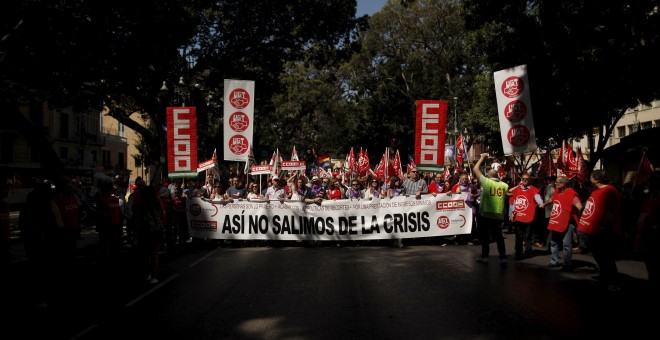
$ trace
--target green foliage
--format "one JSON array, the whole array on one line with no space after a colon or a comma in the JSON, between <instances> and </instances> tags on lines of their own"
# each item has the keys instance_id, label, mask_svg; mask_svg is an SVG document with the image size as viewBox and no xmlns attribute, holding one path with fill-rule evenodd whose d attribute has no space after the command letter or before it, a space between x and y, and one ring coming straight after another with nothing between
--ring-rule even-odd
<instances>
[{"instance_id":1,"label":"green foliage","mask_svg":"<svg viewBox=\"0 0 660 340\"><path fill-rule=\"evenodd\" d=\"M498 70L522 64L528 64L535 126L538 144L543 146L569 138L591 135L594 128L604 126L604 133L600 138L597 151L601 151L614 125L627 108L659 98L660 87L649 85L648 80L658 78L660 71L655 65L659 56L658 23L659 25L658 1L651 0L631 1L538 1L516 0L506 2L488 0L484 1L464 1L466 29L471 33L471 47L480 55L491 70ZM592 153L591 164L598 160L600 153Z\"/></svg>"}]
</instances>

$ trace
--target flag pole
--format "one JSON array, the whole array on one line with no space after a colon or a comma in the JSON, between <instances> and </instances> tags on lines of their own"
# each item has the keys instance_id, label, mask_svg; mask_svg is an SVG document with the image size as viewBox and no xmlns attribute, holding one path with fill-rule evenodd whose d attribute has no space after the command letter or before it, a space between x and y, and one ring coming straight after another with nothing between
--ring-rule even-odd
<instances>
[{"instance_id":1,"label":"flag pole","mask_svg":"<svg viewBox=\"0 0 660 340\"><path fill-rule=\"evenodd\" d=\"M630 190L634 190L639 172L640 171L645 158L646 151L643 151L642 157L638 166L638 168L635 174L633 182L632 189Z\"/></svg>"}]
</instances>

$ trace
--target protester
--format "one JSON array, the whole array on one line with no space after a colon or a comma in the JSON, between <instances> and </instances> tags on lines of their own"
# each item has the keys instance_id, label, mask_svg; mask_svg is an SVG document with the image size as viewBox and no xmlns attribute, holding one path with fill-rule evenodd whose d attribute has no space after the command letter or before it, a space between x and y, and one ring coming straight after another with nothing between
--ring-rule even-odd
<instances>
[{"instance_id":1,"label":"protester","mask_svg":"<svg viewBox=\"0 0 660 340\"><path fill-rule=\"evenodd\" d=\"M154 284L159 282L157 277L159 266L159 255L163 240L163 226L164 210L161 200L157 197L156 189L152 186L147 186L143 191L139 200L134 207L134 212L137 222L138 246L141 260L142 269L145 274L145 280L150 283Z\"/></svg>"},{"instance_id":2,"label":"protester","mask_svg":"<svg viewBox=\"0 0 660 340\"><path fill-rule=\"evenodd\" d=\"M4 201L8 194L8 186L6 181L0 181L0 232L2 233L0 243L1 243L2 259L1 264L3 272L5 267L10 264L11 253L10 250L10 242L11 238L10 233L10 204Z\"/></svg>"},{"instance_id":3,"label":"protester","mask_svg":"<svg viewBox=\"0 0 660 340\"><path fill-rule=\"evenodd\" d=\"M445 193L449 192L450 190L449 186L446 185L443 177L443 173L439 173L441 172L435 174L434 179L428 186L428 192L432 194Z\"/></svg>"},{"instance_id":4,"label":"protester","mask_svg":"<svg viewBox=\"0 0 660 340\"><path fill-rule=\"evenodd\" d=\"M259 191L259 187L257 183L253 183L249 184L249 191L246 197L249 201L255 200L259 200L263 199L263 197Z\"/></svg>"},{"instance_id":5,"label":"protester","mask_svg":"<svg viewBox=\"0 0 660 340\"><path fill-rule=\"evenodd\" d=\"M545 186L542 190L543 194L543 202L544 200L542 215L540 215L535 230L533 243L535 247L544 249L548 252L550 243L548 240L549 235L547 227L551 216L552 215L553 203L552 199L554 195L556 176L550 176L545 178Z\"/></svg>"},{"instance_id":6,"label":"protester","mask_svg":"<svg viewBox=\"0 0 660 340\"><path fill-rule=\"evenodd\" d=\"M514 204L510 216L510 220L513 224L516 232L515 239L515 260L521 260L532 256L532 245L531 230L535 217L537 206L543 206L544 202L537 188L530 184L531 179L528 174L522 174L520 184L508 191L514 200Z\"/></svg>"},{"instance_id":7,"label":"protester","mask_svg":"<svg viewBox=\"0 0 660 340\"><path fill-rule=\"evenodd\" d=\"M247 196L247 191L245 187L244 186L244 181L240 178L236 177L232 180L234 185L229 187L226 191L226 196L230 199L239 201L245 199Z\"/></svg>"},{"instance_id":8,"label":"protester","mask_svg":"<svg viewBox=\"0 0 660 340\"><path fill-rule=\"evenodd\" d=\"M409 173L410 177L403 182L403 186L405 190L405 196L414 195L418 199L420 199L422 194L429 194L428 186L426 182L420 179L419 174L417 168L412 168Z\"/></svg>"},{"instance_id":9,"label":"protester","mask_svg":"<svg viewBox=\"0 0 660 340\"><path fill-rule=\"evenodd\" d=\"M100 184L100 190L97 196L97 230L99 234L99 256L102 263L109 265L114 265L118 264L119 258L119 253L121 246L121 237L123 232L122 215L118 196L113 194L114 188L110 182L105 181Z\"/></svg>"},{"instance_id":10,"label":"protester","mask_svg":"<svg viewBox=\"0 0 660 340\"><path fill-rule=\"evenodd\" d=\"M59 250L62 262L62 264L68 267L72 265L76 258L77 242L80 237L81 228L80 215L81 204L74 191L74 186L69 177L63 176L56 182L56 189L55 203L59 209L63 224L63 228L59 230L58 235Z\"/></svg>"},{"instance_id":11,"label":"protester","mask_svg":"<svg viewBox=\"0 0 660 340\"><path fill-rule=\"evenodd\" d=\"M466 173L462 173L459 177L458 183L453 186L450 191L447 192L447 195L456 194L467 193L467 196L465 200L466 204L471 208L473 217L472 218L472 229L470 234L466 234L460 235L457 239L457 243L468 244L473 241L477 237L476 218L477 212L476 205L476 201L479 197L480 193L476 186L471 183ZM431 184L428 189L431 190Z\"/></svg>"},{"instance_id":12,"label":"protester","mask_svg":"<svg viewBox=\"0 0 660 340\"><path fill-rule=\"evenodd\" d=\"M37 182L33 190L27 195L25 204L20 212L18 224L28 260L29 289L32 293L32 303L39 307L47 307L50 302L54 282L57 278L54 263L57 239L55 235L63 228L63 223L59 209L54 201L53 192L49 183Z\"/></svg>"},{"instance_id":13,"label":"protester","mask_svg":"<svg viewBox=\"0 0 660 340\"><path fill-rule=\"evenodd\" d=\"M657 292L660 287L660 216L660 172L654 172L651 176L647 196L642 204L636 230L635 251L641 253L643 259L648 273L648 278L652 285L653 289Z\"/></svg>"},{"instance_id":14,"label":"protester","mask_svg":"<svg viewBox=\"0 0 660 340\"><path fill-rule=\"evenodd\" d=\"M400 178L396 176L391 176L388 182L387 188L387 192L386 197L389 198L406 194L405 188L402 186L402 182Z\"/></svg>"},{"instance_id":15,"label":"protester","mask_svg":"<svg viewBox=\"0 0 660 340\"><path fill-rule=\"evenodd\" d=\"M374 198L380 198L379 183L378 179L374 177L369 181L370 185L365 191L365 193L364 198L370 200Z\"/></svg>"},{"instance_id":16,"label":"protester","mask_svg":"<svg viewBox=\"0 0 660 340\"><path fill-rule=\"evenodd\" d=\"M280 180L278 176L273 176L272 179L272 184L267 190L264 196L266 200L270 201L277 200L278 200L283 203L286 197L286 194L284 190L280 186Z\"/></svg>"},{"instance_id":17,"label":"protester","mask_svg":"<svg viewBox=\"0 0 660 340\"><path fill-rule=\"evenodd\" d=\"M610 290L618 290L618 272L615 255L618 248L618 238L622 235L621 220L621 207L620 196L615 187L610 184L610 176L603 170L595 170L591 173L590 181L595 188L588 199L578 223L578 230L586 234L588 245L598 266L600 275L599 283Z\"/></svg>"},{"instance_id":18,"label":"protester","mask_svg":"<svg viewBox=\"0 0 660 340\"><path fill-rule=\"evenodd\" d=\"M356 178L351 181L351 185L345 195L345 198L353 200L360 200L362 197L362 193L359 182Z\"/></svg>"},{"instance_id":19,"label":"protester","mask_svg":"<svg viewBox=\"0 0 660 340\"><path fill-rule=\"evenodd\" d=\"M569 187L569 179L565 176L559 176L556 181L554 194L552 199L553 203L553 211L547 228L551 234L551 242L550 246L551 252L551 259L549 265L550 268L560 267L564 271L569 271L573 269L572 256L572 233L578 220L578 213L583 207L577 192ZM560 254L560 245L563 249L563 265L559 263Z\"/></svg>"},{"instance_id":20,"label":"protester","mask_svg":"<svg viewBox=\"0 0 660 340\"><path fill-rule=\"evenodd\" d=\"M331 178L329 188L326 192L326 199L333 200L343 199L344 194L342 190L342 187L338 180L334 178Z\"/></svg>"},{"instance_id":21,"label":"protester","mask_svg":"<svg viewBox=\"0 0 660 340\"><path fill-rule=\"evenodd\" d=\"M480 168L484 160L488 157L488 153L482 153L480 158L474 166L473 171L475 177L479 182L482 189L481 193L478 222L479 224L479 236L482 247L481 254L477 261L484 264L488 263L491 236L495 238L499 255L501 265L507 265L507 258L501 226L502 215L503 213L508 185L500 181L497 170L492 168L484 175Z\"/></svg>"},{"instance_id":22,"label":"protester","mask_svg":"<svg viewBox=\"0 0 660 340\"><path fill-rule=\"evenodd\" d=\"M173 216L175 227L177 243L177 251L186 251L187 243L190 238L190 232L187 219L186 212L186 202L187 198L183 194L181 188L175 188L175 194L172 199L173 211Z\"/></svg>"}]
</instances>

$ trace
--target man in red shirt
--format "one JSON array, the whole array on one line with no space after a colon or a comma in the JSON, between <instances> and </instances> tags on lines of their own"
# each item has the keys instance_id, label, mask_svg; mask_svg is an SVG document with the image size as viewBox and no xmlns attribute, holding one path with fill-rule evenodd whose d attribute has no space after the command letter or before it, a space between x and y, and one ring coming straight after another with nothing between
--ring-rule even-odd
<instances>
[{"instance_id":1,"label":"man in red shirt","mask_svg":"<svg viewBox=\"0 0 660 340\"><path fill-rule=\"evenodd\" d=\"M436 173L434 179L428 186L428 191L430 194L445 193L449 192L449 188L445 183L442 173Z\"/></svg>"},{"instance_id":2,"label":"man in red shirt","mask_svg":"<svg viewBox=\"0 0 660 340\"><path fill-rule=\"evenodd\" d=\"M599 268L600 276L600 283L609 290L617 290L621 289L616 284L618 273L615 258L617 240L621 233L621 223L620 196L617 190L610 183L610 176L604 170L594 170L590 176L590 180L594 188L586 203L578 224L578 230L587 235L588 245Z\"/></svg>"},{"instance_id":3,"label":"man in red shirt","mask_svg":"<svg viewBox=\"0 0 660 340\"><path fill-rule=\"evenodd\" d=\"M577 192L569 187L569 179L565 176L558 176L555 184L556 188L553 197L553 210L547 227L551 232L551 261L548 267L562 267L562 271L569 271L573 269L572 260L572 233L577 223L578 213L582 208L582 204L579 196ZM564 253L563 256L564 262L563 267L559 262L559 245L562 244Z\"/></svg>"},{"instance_id":4,"label":"man in red shirt","mask_svg":"<svg viewBox=\"0 0 660 340\"><path fill-rule=\"evenodd\" d=\"M537 206L544 207L543 200L537 188L530 184L530 177L527 173L521 176L521 183L517 186L508 190L513 200L513 208L509 218L516 230L515 241L515 259L520 260L531 257L532 253L531 227L534 221ZM523 242L525 250L523 254Z\"/></svg>"}]
</instances>

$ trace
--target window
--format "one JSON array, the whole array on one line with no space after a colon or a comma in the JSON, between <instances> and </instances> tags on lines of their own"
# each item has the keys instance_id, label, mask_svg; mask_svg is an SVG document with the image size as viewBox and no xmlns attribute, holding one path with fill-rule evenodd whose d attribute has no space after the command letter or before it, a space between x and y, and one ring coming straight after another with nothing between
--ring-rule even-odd
<instances>
[{"instance_id":1,"label":"window","mask_svg":"<svg viewBox=\"0 0 660 340\"><path fill-rule=\"evenodd\" d=\"M632 134L636 132L637 130L637 125L635 124L630 125L626 126L628 127L628 134Z\"/></svg>"},{"instance_id":2,"label":"window","mask_svg":"<svg viewBox=\"0 0 660 340\"><path fill-rule=\"evenodd\" d=\"M124 124L120 123L118 123L118 136L123 137L124 137ZM121 156L120 159L122 158Z\"/></svg>"},{"instance_id":3,"label":"window","mask_svg":"<svg viewBox=\"0 0 660 340\"><path fill-rule=\"evenodd\" d=\"M96 163L97 161L97 152L95 151L91 151L92 162Z\"/></svg>"},{"instance_id":4,"label":"window","mask_svg":"<svg viewBox=\"0 0 660 340\"><path fill-rule=\"evenodd\" d=\"M60 113L60 138L67 139L69 138L69 115L65 113Z\"/></svg>"},{"instance_id":5,"label":"window","mask_svg":"<svg viewBox=\"0 0 660 340\"><path fill-rule=\"evenodd\" d=\"M124 154L121 152L119 152L118 155L118 168L123 169L124 169Z\"/></svg>"},{"instance_id":6,"label":"window","mask_svg":"<svg viewBox=\"0 0 660 340\"><path fill-rule=\"evenodd\" d=\"M652 128L652 122L650 121L646 122L642 122L641 125L641 129L644 130L644 129L648 129Z\"/></svg>"},{"instance_id":7,"label":"window","mask_svg":"<svg viewBox=\"0 0 660 340\"><path fill-rule=\"evenodd\" d=\"M68 148L66 147L61 147L60 150L60 158L63 160L67 161L69 157L68 152Z\"/></svg>"},{"instance_id":8,"label":"window","mask_svg":"<svg viewBox=\"0 0 660 340\"><path fill-rule=\"evenodd\" d=\"M621 126L617 127L617 136L618 138L622 138L626 136L626 127L624 126Z\"/></svg>"},{"instance_id":9,"label":"window","mask_svg":"<svg viewBox=\"0 0 660 340\"><path fill-rule=\"evenodd\" d=\"M112 167L111 158L111 154L109 150L103 150L103 156L102 163L105 168L110 168Z\"/></svg>"}]
</instances>

